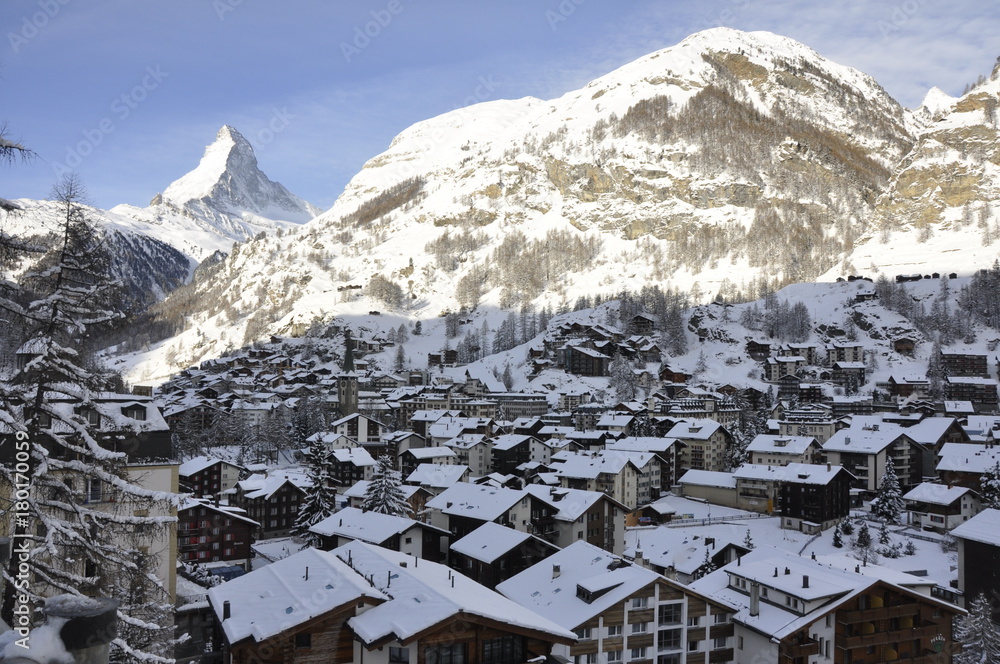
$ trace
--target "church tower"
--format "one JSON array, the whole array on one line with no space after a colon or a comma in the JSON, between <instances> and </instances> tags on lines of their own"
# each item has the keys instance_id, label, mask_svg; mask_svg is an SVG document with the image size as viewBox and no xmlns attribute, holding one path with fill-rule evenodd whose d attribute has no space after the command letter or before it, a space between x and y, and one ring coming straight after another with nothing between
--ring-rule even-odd
<instances>
[{"instance_id":1,"label":"church tower","mask_svg":"<svg viewBox=\"0 0 1000 664\"><path fill-rule=\"evenodd\" d=\"M337 384L340 415L344 417L358 412L358 377L355 370L353 357L354 347L349 328L345 330L345 342L343 363L341 372L337 377Z\"/></svg>"}]
</instances>

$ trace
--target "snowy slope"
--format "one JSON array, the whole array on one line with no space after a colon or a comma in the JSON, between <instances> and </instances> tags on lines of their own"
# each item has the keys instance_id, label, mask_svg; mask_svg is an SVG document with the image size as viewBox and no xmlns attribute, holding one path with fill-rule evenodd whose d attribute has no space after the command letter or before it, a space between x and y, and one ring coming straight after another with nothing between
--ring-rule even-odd
<instances>
[{"instance_id":1,"label":"snowy slope","mask_svg":"<svg viewBox=\"0 0 1000 664\"><path fill-rule=\"evenodd\" d=\"M889 185L890 169L909 149L918 123L867 75L826 60L801 44L772 34L712 29L632 63L559 98L493 101L457 110L409 127L354 177L331 210L283 237L265 237L244 244L199 291L210 302L226 301L234 311L224 319L209 310L194 313L189 324L227 334L227 339L195 348L195 335L167 343L191 362L267 333L292 331L314 321L390 309L404 319L430 318L463 305L505 309L572 302L582 294L639 290L648 283L669 284L710 298L722 288L754 289L762 281L783 283L817 276L835 264L865 230L877 192ZM396 283L402 292L402 303L388 304L345 287L366 285L377 275ZM198 186L185 182L164 192L182 198L198 194ZM214 152L204 160L206 173L220 160Z\"/></svg>"},{"instance_id":2,"label":"snowy slope","mask_svg":"<svg viewBox=\"0 0 1000 664\"><path fill-rule=\"evenodd\" d=\"M943 95L928 95L930 107L937 109L936 121L930 123L910 152L896 168L890 186L876 204L871 227L844 261L828 272L827 278L847 273L880 271L889 275L910 273L953 272L969 274L972 270L991 266L997 255L997 241L1000 237L1000 110L1000 76L995 69L993 76L958 99L945 99Z\"/></svg>"}]
</instances>

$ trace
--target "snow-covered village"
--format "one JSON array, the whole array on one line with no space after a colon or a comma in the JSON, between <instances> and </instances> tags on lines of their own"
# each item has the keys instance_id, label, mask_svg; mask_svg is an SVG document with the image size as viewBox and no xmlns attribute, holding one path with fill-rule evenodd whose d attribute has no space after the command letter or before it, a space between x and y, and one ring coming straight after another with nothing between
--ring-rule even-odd
<instances>
[{"instance_id":1,"label":"snow-covered village","mask_svg":"<svg viewBox=\"0 0 1000 664\"><path fill-rule=\"evenodd\" d=\"M711 0L700 17L662 0L636 7L570 0L476 8L373 0L319 7L235 2L123 5L114 19L98 4L15 1L0 10L11 50L2 65L11 89L38 90L39 99L5 107L0 134L0 498L0 661L24 664L1000 664L1000 59L993 53L1000 15L958 0L951 15L923 1L847 12L810 0L797 19L773 1ZM65 48L86 25L102 48ZM475 41L448 21L490 22ZM60 104L45 88L61 88L77 104Z\"/></svg>"}]
</instances>

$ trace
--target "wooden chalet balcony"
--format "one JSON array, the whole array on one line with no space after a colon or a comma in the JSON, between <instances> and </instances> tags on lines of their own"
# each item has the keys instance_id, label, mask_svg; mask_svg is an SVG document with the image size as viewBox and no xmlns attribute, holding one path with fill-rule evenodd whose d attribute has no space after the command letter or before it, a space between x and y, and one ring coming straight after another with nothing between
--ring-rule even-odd
<instances>
[{"instance_id":1,"label":"wooden chalet balcony","mask_svg":"<svg viewBox=\"0 0 1000 664\"><path fill-rule=\"evenodd\" d=\"M794 659L802 657L807 657L820 654L820 645L818 641L811 639L805 639L797 644L790 644L783 648L783 655Z\"/></svg>"},{"instance_id":2,"label":"wooden chalet balcony","mask_svg":"<svg viewBox=\"0 0 1000 664\"><path fill-rule=\"evenodd\" d=\"M734 648L725 648L710 651L709 658L710 664L720 664L734 661Z\"/></svg>"},{"instance_id":3,"label":"wooden chalet balcony","mask_svg":"<svg viewBox=\"0 0 1000 664\"><path fill-rule=\"evenodd\" d=\"M894 606L873 608L861 610L847 611L841 612L838 617L838 621L847 624L854 624L864 622L870 622L907 616L913 616L919 614L919 606L916 602Z\"/></svg>"},{"instance_id":4,"label":"wooden chalet balcony","mask_svg":"<svg viewBox=\"0 0 1000 664\"><path fill-rule=\"evenodd\" d=\"M845 638L845 647L848 649L889 644L895 642L903 642L921 638L932 637L942 631L939 625L930 625L920 628L909 628L891 631L879 632Z\"/></svg>"},{"instance_id":5,"label":"wooden chalet balcony","mask_svg":"<svg viewBox=\"0 0 1000 664\"><path fill-rule=\"evenodd\" d=\"M709 638L725 638L734 636L735 632L735 627L733 623L727 623L725 624L714 625L709 628Z\"/></svg>"}]
</instances>

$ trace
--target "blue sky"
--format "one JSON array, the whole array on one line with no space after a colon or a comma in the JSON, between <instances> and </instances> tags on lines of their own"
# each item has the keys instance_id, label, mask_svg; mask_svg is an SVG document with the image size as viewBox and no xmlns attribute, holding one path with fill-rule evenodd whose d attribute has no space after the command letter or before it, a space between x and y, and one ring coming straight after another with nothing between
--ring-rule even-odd
<instances>
[{"instance_id":1,"label":"blue sky","mask_svg":"<svg viewBox=\"0 0 1000 664\"><path fill-rule=\"evenodd\" d=\"M366 160L384 150L395 135L412 123L478 100L558 96L647 53L672 45L696 31L721 25L746 30L768 30L797 39L827 57L871 74L903 105L914 107L934 84L954 96L979 75L989 73L1000 52L1000 5L982 0L799 1L785 0L650 0L282 0L4 0L0 5L0 122L7 123L7 133L38 153L32 163L0 166L0 196L45 198L60 171L71 167L81 175L96 205L107 208L119 203L143 204L195 165L220 126L231 123L253 143L263 170L295 193L327 209Z\"/></svg>"}]
</instances>

